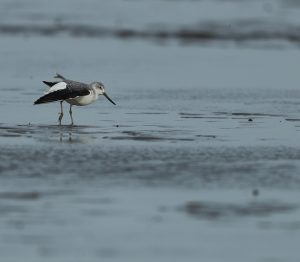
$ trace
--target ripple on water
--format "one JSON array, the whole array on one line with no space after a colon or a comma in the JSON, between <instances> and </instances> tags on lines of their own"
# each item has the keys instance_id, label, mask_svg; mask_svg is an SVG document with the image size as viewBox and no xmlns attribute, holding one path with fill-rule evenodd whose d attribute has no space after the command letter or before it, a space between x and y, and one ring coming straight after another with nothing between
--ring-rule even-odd
<instances>
[{"instance_id":1,"label":"ripple on water","mask_svg":"<svg viewBox=\"0 0 300 262\"><path fill-rule=\"evenodd\" d=\"M193 217L199 219L210 220L230 219L234 219L246 217L266 217L272 215L285 213L295 211L299 208L298 206L293 204L276 201L253 201L246 203L237 204L227 203L208 202L202 201L190 201L185 204L178 209L184 212Z\"/></svg>"},{"instance_id":2,"label":"ripple on water","mask_svg":"<svg viewBox=\"0 0 300 262\"><path fill-rule=\"evenodd\" d=\"M76 146L52 143L33 146L1 146L0 155L0 168L2 176L6 175L11 178L23 177L49 177L51 180L61 176L67 182L71 176L73 183L81 183L92 178L98 180L106 180L110 183L118 183L121 179L122 183L134 184L138 183L156 186L173 185L185 187L213 187L218 186L234 188L255 187L286 188L298 188L300 184L299 168L300 150L296 148L286 147L279 148L275 147L202 147L174 146L164 147L160 145L154 146L126 144L118 145L107 143L102 145L82 144Z\"/></svg>"}]
</instances>

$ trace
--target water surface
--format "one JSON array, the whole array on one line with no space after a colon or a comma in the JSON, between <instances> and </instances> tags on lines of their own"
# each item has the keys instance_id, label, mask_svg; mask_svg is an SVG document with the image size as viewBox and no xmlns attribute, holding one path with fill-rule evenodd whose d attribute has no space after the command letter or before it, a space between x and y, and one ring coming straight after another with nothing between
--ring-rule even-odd
<instances>
[{"instance_id":1,"label":"water surface","mask_svg":"<svg viewBox=\"0 0 300 262\"><path fill-rule=\"evenodd\" d=\"M1 74L0 123L0 255L4 261L44 261L107 261L299 261L300 224L299 215L300 160L299 57L298 45L299 9L295 1L175 1L128 1L120 0L107 3L95 1L69 3L62 1L49 3L31 0L24 3L13 1L2 1L0 10L0 68ZM73 107L75 126L69 126L68 105L64 105L65 114L62 127L57 126L59 103L36 106L32 103L47 90L41 80L51 80L56 72L75 80L104 82L108 93L118 106L113 106L103 98L88 107Z\"/></svg>"}]
</instances>

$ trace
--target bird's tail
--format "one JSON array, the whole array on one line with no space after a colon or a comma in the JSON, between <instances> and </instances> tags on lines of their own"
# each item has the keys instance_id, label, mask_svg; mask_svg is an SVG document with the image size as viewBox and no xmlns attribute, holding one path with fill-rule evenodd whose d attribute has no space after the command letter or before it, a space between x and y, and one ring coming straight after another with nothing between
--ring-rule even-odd
<instances>
[{"instance_id":1,"label":"bird's tail","mask_svg":"<svg viewBox=\"0 0 300 262\"><path fill-rule=\"evenodd\" d=\"M57 91L49 93L46 94L35 101L34 104L39 104L48 103L52 102L65 100L69 98L70 98L69 94L67 90L57 90Z\"/></svg>"},{"instance_id":2,"label":"bird's tail","mask_svg":"<svg viewBox=\"0 0 300 262\"><path fill-rule=\"evenodd\" d=\"M50 87L54 86L56 84L60 82L54 82L46 81L42 81L43 83Z\"/></svg>"},{"instance_id":3,"label":"bird's tail","mask_svg":"<svg viewBox=\"0 0 300 262\"><path fill-rule=\"evenodd\" d=\"M55 78L59 78L63 80L66 80L66 78L60 74L59 73L55 73L57 74L53 77Z\"/></svg>"}]
</instances>

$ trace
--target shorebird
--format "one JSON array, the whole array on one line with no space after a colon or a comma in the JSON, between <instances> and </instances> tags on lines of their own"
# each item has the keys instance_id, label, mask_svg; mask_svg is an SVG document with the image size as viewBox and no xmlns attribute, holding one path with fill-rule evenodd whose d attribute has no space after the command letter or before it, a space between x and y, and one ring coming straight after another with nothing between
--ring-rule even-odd
<instances>
[{"instance_id":1,"label":"shorebird","mask_svg":"<svg viewBox=\"0 0 300 262\"><path fill-rule=\"evenodd\" d=\"M59 79L59 81L52 82L46 81L42 82L51 88L46 93L46 94L35 101L34 104L39 104L52 102L59 101L61 110L58 120L60 126L61 124L64 113L63 112L63 102L65 101L70 104L69 112L71 120L71 125L75 124L74 123L72 113L72 106L75 105L80 106L84 106L92 103L96 101L100 95L104 95L112 104L116 105L110 97L106 93L104 85L100 82L92 82L91 84L87 84L67 79L60 74L56 74L55 78Z\"/></svg>"}]
</instances>

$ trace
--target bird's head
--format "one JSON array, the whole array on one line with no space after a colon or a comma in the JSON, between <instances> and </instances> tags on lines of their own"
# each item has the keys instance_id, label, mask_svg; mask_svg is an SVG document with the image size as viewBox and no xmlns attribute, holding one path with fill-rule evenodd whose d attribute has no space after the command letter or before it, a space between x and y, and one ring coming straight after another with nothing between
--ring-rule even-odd
<instances>
[{"instance_id":1,"label":"bird's head","mask_svg":"<svg viewBox=\"0 0 300 262\"><path fill-rule=\"evenodd\" d=\"M100 82L93 82L91 85L94 89L98 95L104 95L112 104L116 105L114 101L113 103L113 101L107 94L105 90L104 84L103 84Z\"/></svg>"}]
</instances>

